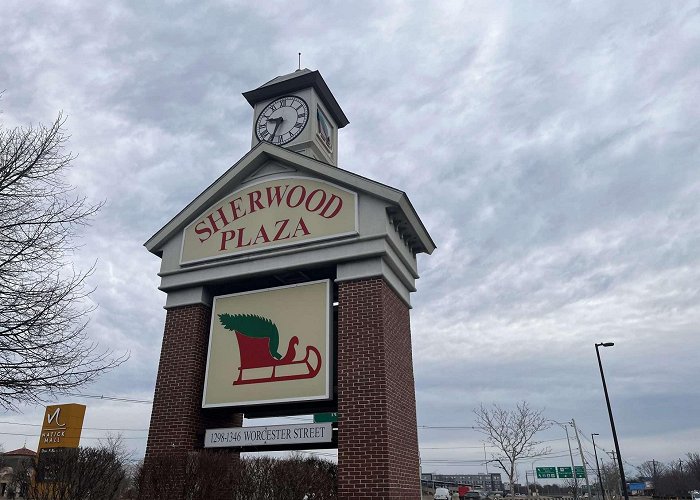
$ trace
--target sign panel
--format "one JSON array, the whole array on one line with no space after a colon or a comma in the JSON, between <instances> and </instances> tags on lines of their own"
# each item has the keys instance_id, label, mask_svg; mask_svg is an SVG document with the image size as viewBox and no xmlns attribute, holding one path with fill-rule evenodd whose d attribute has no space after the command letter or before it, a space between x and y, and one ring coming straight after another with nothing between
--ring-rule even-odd
<instances>
[{"instance_id":1,"label":"sign panel","mask_svg":"<svg viewBox=\"0 0 700 500\"><path fill-rule=\"evenodd\" d=\"M276 425L253 427L207 429L205 433L204 448L226 447L271 446L304 444L323 443L328 443L332 441L332 427L330 423L315 423L309 424Z\"/></svg>"},{"instance_id":2,"label":"sign panel","mask_svg":"<svg viewBox=\"0 0 700 500\"><path fill-rule=\"evenodd\" d=\"M536 470L536 474L537 478L557 478L557 472L555 467L537 467Z\"/></svg>"},{"instance_id":3,"label":"sign panel","mask_svg":"<svg viewBox=\"0 0 700 500\"><path fill-rule=\"evenodd\" d=\"M559 478L573 478L573 472L571 467L557 467L557 473Z\"/></svg>"},{"instance_id":4,"label":"sign panel","mask_svg":"<svg viewBox=\"0 0 700 500\"><path fill-rule=\"evenodd\" d=\"M313 419L315 423L328 422L335 423L333 422L338 422L338 414L335 412L330 412L328 413L321 413L313 415Z\"/></svg>"},{"instance_id":5,"label":"sign panel","mask_svg":"<svg viewBox=\"0 0 700 500\"><path fill-rule=\"evenodd\" d=\"M43 421L39 443L38 452L50 448L77 448L79 444L82 428L86 406L78 404L47 405Z\"/></svg>"},{"instance_id":6,"label":"sign panel","mask_svg":"<svg viewBox=\"0 0 700 500\"><path fill-rule=\"evenodd\" d=\"M575 470L576 478L585 478L586 476L585 470L583 466L575 466Z\"/></svg>"},{"instance_id":7,"label":"sign panel","mask_svg":"<svg viewBox=\"0 0 700 500\"><path fill-rule=\"evenodd\" d=\"M184 229L181 263L199 262L223 256L248 252L353 234L357 234L357 194L329 183L312 178L289 177L256 183L237 190L208 209Z\"/></svg>"},{"instance_id":8,"label":"sign panel","mask_svg":"<svg viewBox=\"0 0 700 500\"><path fill-rule=\"evenodd\" d=\"M331 294L330 280L318 281L216 297L214 299L203 400L204 408L331 399Z\"/></svg>"}]
</instances>

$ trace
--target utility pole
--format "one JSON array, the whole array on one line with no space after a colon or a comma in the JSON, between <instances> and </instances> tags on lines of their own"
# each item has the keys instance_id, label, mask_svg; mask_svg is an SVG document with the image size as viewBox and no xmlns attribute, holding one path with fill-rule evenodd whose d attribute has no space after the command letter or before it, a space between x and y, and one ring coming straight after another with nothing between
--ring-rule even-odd
<instances>
[{"instance_id":1,"label":"utility pole","mask_svg":"<svg viewBox=\"0 0 700 500\"><path fill-rule=\"evenodd\" d=\"M572 417L571 423L575 433L583 466L585 482L587 487L588 495L589 499L592 498L592 493L589 482L588 477L586 463L584 456L583 451L575 422L575 421ZM574 468L574 476L576 476Z\"/></svg>"},{"instance_id":2,"label":"utility pole","mask_svg":"<svg viewBox=\"0 0 700 500\"><path fill-rule=\"evenodd\" d=\"M525 473L526 485L527 491L527 495L529 499L530 496L530 488L528 478L528 472L526 469Z\"/></svg>"},{"instance_id":3,"label":"utility pole","mask_svg":"<svg viewBox=\"0 0 700 500\"><path fill-rule=\"evenodd\" d=\"M573 457L568 430L568 425L554 420L549 420L549 422L556 424L560 426L565 430L567 438L567 442L571 461L572 474L574 481L574 500L578 499L578 485L576 476L575 471L575 467Z\"/></svg>"},{"instance_id":4,"label":"utility pole","mask_svg":"<svg viewBox=\"0 0 700 500\"><path fill-rule=\"evenodd\" d=\"M488 463L486 449L486 443L483 443L484 450L485 464L486 470L486 474L489 474L488 469Z\"/></svg>"},{"instance_id":5,"label":"utility pole","mask_svg":"<svg viewBox=\"0 0 700 500\"><path fill-rule=\"evenodd\" d=\"M573 457L568 430L568 426L560 424L564 427L566 433L568 446L570 455L572 470L574 482L574 500L578 499L578 484L575 472L575 467Z\"/></svg>"},{"instance_id":6,"label":"utility pole","mask_svg":"<svg viewBox=\"0 0 700 500\"><path fill-rule=\"evenodd\" d=\"M591 436L594 449L594 454L595 458L598 477L600 492L601 492L602 500L605 500L605 496L603 483L598 459L594 436L600 434L594 433Z\"/></svg>"},{"instance_id":7,"label":"utility pole","mask_svg":"<svg viewBox=\"0 0 700 500\"><path fill-rule=\"evenodd\" d=\"M617 460L617 456L615 451L609 451L611 452L607 452L613 462L616 462ZM618 493L621 497L622 495L622 493L620 489L620 485L618 483L617 490L618 488Z\"/></svg>"}]
</instances>

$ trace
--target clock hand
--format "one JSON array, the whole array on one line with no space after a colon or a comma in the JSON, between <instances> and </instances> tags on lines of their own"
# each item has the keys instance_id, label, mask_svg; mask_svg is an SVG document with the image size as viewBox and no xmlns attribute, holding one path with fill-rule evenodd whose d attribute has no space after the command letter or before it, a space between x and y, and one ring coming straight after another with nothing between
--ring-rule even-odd
<instances>
[{"instance_id":1,"label":"clock hand","mask_svg":"<svg viewBox=\"0 0 700 500\"><path fill-rule=\"evenodd\" d=\"M275 121L276 123L275 127L272 134L270 138L270 142L271 142L275 135L277 131L283 120L282 116L274 119L268 119L268 121Z\"/></svg>"}]
</instances>

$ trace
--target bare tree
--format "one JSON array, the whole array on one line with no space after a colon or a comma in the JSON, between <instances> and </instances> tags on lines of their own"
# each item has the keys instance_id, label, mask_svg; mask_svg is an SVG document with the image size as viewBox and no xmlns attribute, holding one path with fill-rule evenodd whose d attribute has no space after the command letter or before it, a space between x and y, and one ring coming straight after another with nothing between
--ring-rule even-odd
<instances>
[{"instance_id":1,"label":"bare tree","mask_svg":"<svg viewBox=\"0 0 700 500\"><path fill-rule=\"evenodd\" d=\"M616 461L613 460L608 462L601 462L600 469L601 475L606 497L611 499L620 498L621 494L620 487L620 478L619 467Z\"/></svg>"},{"instance_id":2,"label":"bare tree","mask_svg":"<svg viewBox=\"0 0 700 500\"><path fill-rule=\"evenodd\" d=\"M91 381L100 374L124 361L125 357L114 357L110 351L102 351L87 338L86 325L90 309L85 300L90 293L85 282L91 271L83 272L75 270L69 263L70 254L75 250L74 238L77 229L87 223L100 207L78 196L64 178L74 156L65 150L67 136L61 131L65 121L60 114L52 125L23 128L0 129L0 408L11 408L20 402L37 402L47 393L69 390Z\"/></svg>"},{"instance_id":3,"label":"bare tree","mask_svg":"<svg viewBox=\"0 0 700 500\"><path fill-rule=\"evenodd\" d=\"M239 458L238 454L231 453L227 450L202 450L184 454L163 454L148 458L137 473L135 483L139 498L153 500L187 499L192 500L296 500L311 497L315 500L337 500L337 464L321 459L296 455L283 459L266 456Z\"/></svg>"},{"instance_id":4,"label":"bare tree","mask_svg":"<svg viewBox=\"0 0 700 500\"><path fill-rule=\"evenodd\" d=\"M490 407L486 407L482 404L474 411L476 418L476 429L486 436L487 442L499 451L492 455L492 460L505 472L509 479L511 496L515 495L516 467L517 461L523 458L529 458L543 455L550 451L546 448L538 448L539 443L534 440L535 434L549 427L549 422L542 414L543 410L537 410L530 408L526 401L522 401L512 410L504 409L495 404Z\"/></svg>"},{"instance_id":5,"label":"bare tree","mask_svg":"<svg viewBox=\"0 0 700 500\"><path fill-rule=\"evenodd\" d=\"M688 474L691 486L694 489L700 490L700 454L696 452L694 453L688 453L686 457L686 463L685 468L686 474Z\"/></svg>"},{"instance_id":6,"label":"bare tree","mask_svg":"<svg viewBox=\"0 0 700 500\"><path fill-rule=\"evenodd\" d=\"M112 500L118 498L125 479L125 465L116 451L107 447L84 447L79 448L62 448L46 449L41 452L35 469L23 471L16 475L16 491L21 492L22 497L37 500L67 500L92 498L106 500Z\"/></svg>"},{"instance_id":7,"label":"bare tree","mask_svg":"<svg viewBox=\"0 0 700 500\"><path fill-rule=\"evenodd\" d=\"M639 467L637 467L641 477L654 479L656 475L660 474L664 471L665 467L663 464L654 460L650 460L641 463Z\"/></svg>"}]
</instances>

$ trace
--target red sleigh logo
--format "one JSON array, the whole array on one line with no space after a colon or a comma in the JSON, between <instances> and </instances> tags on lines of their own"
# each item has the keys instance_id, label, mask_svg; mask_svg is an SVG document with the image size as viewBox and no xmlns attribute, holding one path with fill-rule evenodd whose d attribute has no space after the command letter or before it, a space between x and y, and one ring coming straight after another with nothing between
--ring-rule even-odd
<instances>
[{"instance_id":1,"label":"red sleigh logo","mask_svg":"<svg viewBox=\"0 0 700 500\"><path fill-rule=\"evenodd\" d=\"M300 340L294 335L290 340L285 355L279 354L279 333L277 327L271 320L256 315L244 314L218 314L219 319L224 328L234 332L237 338L240 356L240 364L238 376L232 385L237 385L305 379L315 377L320 371L322 359L317 348L313 346L307 346L304 358L296 361L296 349ZM272 374L268 377L243 379L244 370L256 368L272 368ZM305 365L306 373L283 375L276 375L276 367ZM315 359L315 366L310 361L311 353Z\"/></svg>"}]
</instances>

